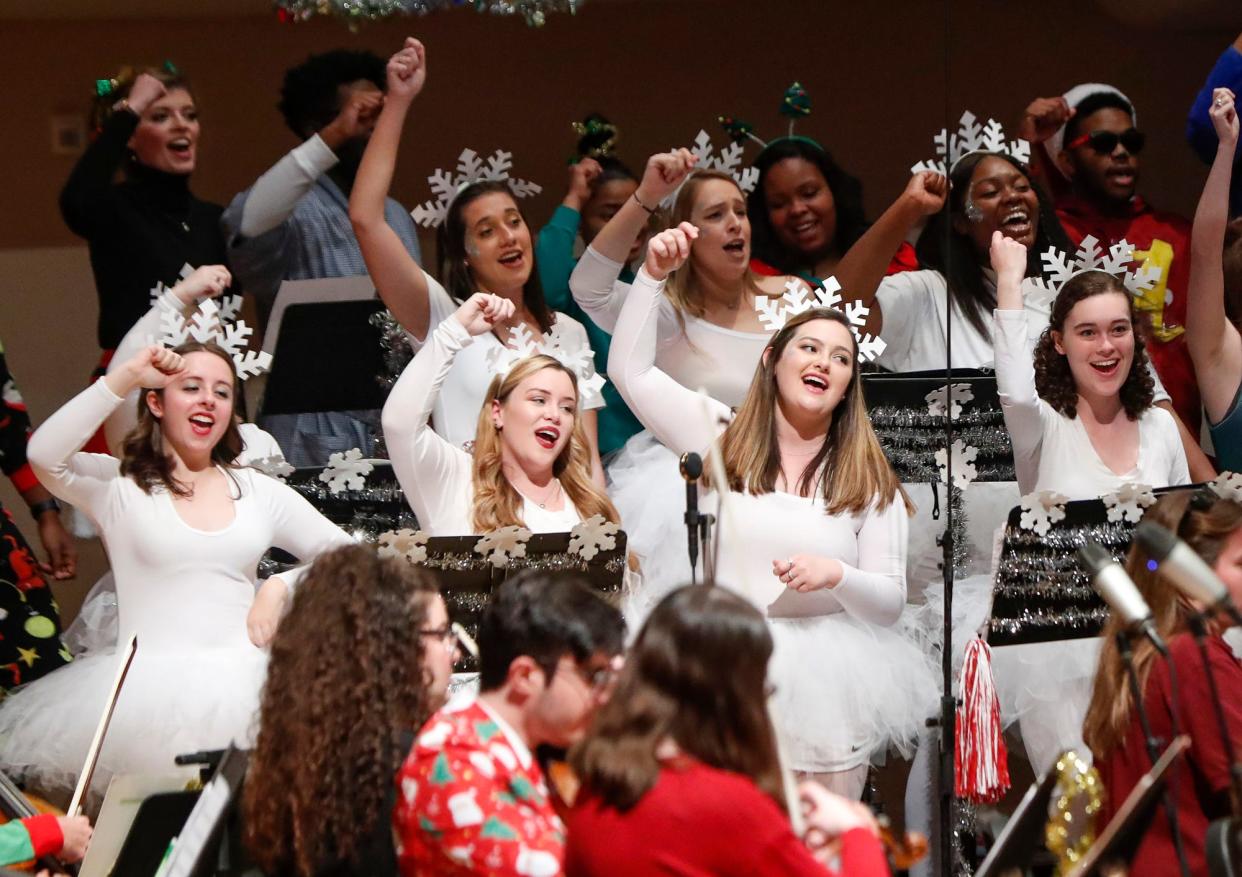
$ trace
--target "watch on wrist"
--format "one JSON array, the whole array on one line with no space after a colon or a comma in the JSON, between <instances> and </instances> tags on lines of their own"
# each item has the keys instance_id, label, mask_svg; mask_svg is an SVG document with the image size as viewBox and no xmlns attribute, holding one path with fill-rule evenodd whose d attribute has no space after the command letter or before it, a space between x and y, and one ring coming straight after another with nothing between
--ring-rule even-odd
<instances>
[{"instance_id":1,"label":"watch on wrist","mask_svg":"<svg viewBox=\"0 0 1242 877\"><path fill-rule=\"evenodd\" d=\"M29 510L32 517L37 520L40 516L46 512L51 511L59 513L61 507L58 501L53 498L49 498L30 505Z\"/></svg>"}]
</instances>

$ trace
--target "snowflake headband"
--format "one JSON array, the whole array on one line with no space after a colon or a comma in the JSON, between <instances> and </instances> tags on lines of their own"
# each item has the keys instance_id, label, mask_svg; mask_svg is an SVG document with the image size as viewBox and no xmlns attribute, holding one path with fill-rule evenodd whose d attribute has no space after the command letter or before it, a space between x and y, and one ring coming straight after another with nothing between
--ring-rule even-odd
<instances>
[{"instance_id":1,"label":"snowflake headband","mask_svg":"<svg viewBox=\"0 0 1242 877\"><path fill-rule=\"evenodd\" d=\"M490 181L505 182L515 198L523 198L540 193L543 189L537 184L509 176L512 165L512 153L498 149L485 161L472 149L467 148L460 153L455 172L437 168L428 178L432 191L437 197L415 207L411 212L412 219L424 227L438 227L444 222L450 206L460 192L467 186L477 182Z\"/></svg>"},{"instance_id":2,"label":"snowflake headband","mask_svg":"<svg viewBox=\"0 0 1242 877\"><path fill-rule=\"evenodd\" d=\"M1118 279L1133 296L1138 297L1158 283L1161 273L1158 267L1145 265L1132 272L1125 267L1134 260L1134 247L1123 239L1105 252L1093 236L1089 235L1082 240L1077 252L1072 257L1051 246L1042 256L1047 276L1033 281L1049 304L1071 278L1090 271L1099 271L1107 273Z\"/></svg>"},{"instance_id":3,"label":"snowflake headband","mask_svg":"<svg viewBox=\"0 0 1242 877\"><path fill-rule=\"evenodd\" d=\"M845 303L839 292L841 287L834 277L830 277L812 291L804 282L794 279L785 282L785 292L779 299L760 296L756 297L755 304L761 322L774 332L783 328L790 317L800 314L815 308L828 308L837 310L845 316L856 341L859 359L864 362L874 361L882 354L887 345L882 338L860 331L866 322L870 309L860 301L854 300Z\"/></svg>"},{"instance_id":4,"label":"snowflake headband","mask_svg":"<svg viewBox=\"0 0 1242 877\"><path fill-rule=\"evenodd\" d=\"M272 357L268 352L247 350L247 341L253 331L242 319L235 319L241 307L241 296L228 296L221 299L219 305L215 300L207 299L200 303L189 321L175 308L161 299L160 334L159 343L174 348L190 341L216 344L230 355L239 378L245 380L270 369Z\"/></svg>"},{"instance_id":5,"label":"snowflake headband","mask_svg":"<svg viewBox=\"0 0 1242 877\"><path fill-rule=\"evenodd\" d=\"M742 165L743 145L739 142L733 142L716 154L710 137L705 130L700 130L690 151L697 159L694 171L709 170L725 173L732 177L742 192L747 194L754 190L759 176L758 169ZM660 202L661 208L672 209L685 183L693 176L693 171L681 185Z\"/></svg>"},{"instance_id":6,"label":"snowflake headband","mask_svg":"<svg viewBox=\"0 0 1242 877\"><path fill-rule=\"evenodd\" d=\"M601 400L605 379L595 371L592 351L589 346L565 337L558 324L550 331L537 338L525 324L510 329L511 344L493 348L487 355L488 365L492 372L504 379L520 361L539 355L545 355L552 358L576 375L580 398L580 406Z\"/></svg>"},{"instance_id":7,"label":"snowflake headband","mask_svg":"<svg viewBox=\"0 0 1242 877\"><path fill-rule=\"evenodd\" d=\"M961 115L957 132L951 133L944 128L933 138L938 159L919 162L911 168L911 173L915 174L931 170L947 177L961 160L973 154L1003 154L1024 164L1028 163L1030 158L1030 143L1021 139L1006 141L1004 130L998 121L990 119L983 126L971 112L967 111Z\"/></svg>"}]
</instances>

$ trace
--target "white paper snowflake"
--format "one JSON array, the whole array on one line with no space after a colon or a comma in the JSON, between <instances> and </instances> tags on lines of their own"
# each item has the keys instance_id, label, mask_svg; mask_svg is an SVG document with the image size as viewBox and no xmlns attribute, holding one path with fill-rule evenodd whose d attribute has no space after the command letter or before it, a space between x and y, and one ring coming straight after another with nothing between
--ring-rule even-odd
<instances>
[{"instance_id":1,"label":"white paper snowflake","mask_svg":"<svg viewBox=\"0 0 1242 877\"><path fill-rule=\"evenodd\" d=\"M369 460L363 459L361 450L356 448L343 452L338 452L331 454L327 465L318 477L320 481L327 483L330 494L338 494L345 490L361 490L365 483L365 477L373 471L373 465Z\"/></svg>"},{"instance_id":2,"label":"white paper snowflake","mask_svg":"<svg viewBox=\"0 0 1242 877\"><path fill-rule=\"evenodd\" d=\"M224 307L211 299L206 299L199 304L188 320L179 310L163 299L159 302L161 335L157 342L169 347L177 347L191 340L203 343L214 343L230 355L239 378L243 380L270 369L272 357L268 352L247 350L247 345L253 330L242 320L228 321L228 315L236 313L241 304L233 301L237 296L224 299Z\"/></svg>"},{"instance_id":3,"label":"white paper snowflake","mask_svg":"<svg viewBox=\"0 0 1242 877\"><path fill-rule=\"evenodd\" d=\"M1143 266L1132 272L1126 267L1134 261L1134 247L1123 239L1104 251L1095 237L1088 235L1082 241L1076 253L1071 256L1051 246L1042 256L1046 276L1032 280L1041 298L1050 303L1069 279L1088 271L1102 271L1119 279L1130 293L1137 297L1154 287L1160 277L1160 269L1153 266Z\"/></svg>"},{"instance_id":4,"label":"white paper snowflake","mask_svg":"<svg viewBox=\"0 0 1242 877\"><path fill-rule=\"evenodd\" d=\"M1209 483L1209 487L1217 496L1242 504L1242 473L1237 473L1230 471L1222 471L1216 479Z\"/></svg>"},{"instance_id":5,"label":"white paper snowflake","mask_svg":"<svg viewBox=\"0 0 1242 877\"><path fill-rule=\"evenodd\" d=\"M606 520L601 514L596 514L576 525L571 531L568 550L588 561L592 559L602 550L613 550L616 546L616 536L620 530L619 524Z\"/></svg>"},{"instance_id":6,"label":"white paper snowflake","mask_svg":"<svg viewBox=\"0 0 1242 877\"><path fill-rule=\"evenodd\" d=\"M743 145L739 142L732 142L716 154L710 136L705 130L700 130L690 151L697 159L695 170L713 170L730 175L745 194L753 191L758 181L760 171L756 168L743 166ZM660 206L670 210L674 205L681 189L681 185L660 202Z\"/></svg>"},{"instance_id":7,"label":"white paper snowflake","mask_svg":"<svg viewBox=\"0 0 1242 877\"><path fill-rule=\"evenodd\" d=\"M153 307L159 302L163 295L170 287L163 283L163 281L157 281L155 285L149 290L149 304ZM186 262L179 271L178 282L185 279L193 273L194 269Z\"/></svg>"},{"instance_id":8,"label":"white paper snowflake","mask_svg":"<svg viewBox=\"0 0 1242 877\"><path fill-rule=\"evenodd\" d=\"M253 459L246 465L260 472L266 475L281 481L285 481L289 475L293 474L296 470L281 454Z\"/></svg>"},{"instance_id":9,"label":"white paper snowflake","mask_svg":"<svg viewBox=\"0 0 1242 877\"><path fill-rule=\"evenodd\" d=\"M1021 501L1020 525L1022 529L1031 530L1044 537L1053 524L1065 519L1066 515L1064 505L1069 498L1054 491L1046 490L1024 496Z\"/></svg>"},{"instance_id":10,"label":"white paper snowflake","mask_svg":"<svg viewBox=\"0 0 1242 877\"><path fill-rule=\"evenodd\" d=\"M393 531L385 531L378 536L378 554L383 557L401 558L412 564L419 564L425 562L427 558L426 544L430 535L420 530L416 531L408 528L403 528Z\"/></svg>"},{"instance_id":11,"label":"white paper snowflake","mask_svg":"<svg viewBox=\"0 0 1242 877\"><path fill-rule=\"evenodd\" d=\"M963 490L977 478L977 470L974 464L978 454L978 448L966 445L963 439L955 439L952 446L952 466L953 486ZM942 483L947 481L949 456L945 448L941 448L936 451L935 456Z\"/></svg>"},{"instance_id":12,"label":"white paper snowflake","mask_svg":"<svg viewBox=\"0 0 1242 877\"><path fill-rule=\"evenodd\" d=\"M1119 522L1123 520L1136 523L1142 519L1145 509L1157 502L1152 489L1148 485L1126 483L1116 492L1105 495L1102 499L1107 509L1107 519L1111 522Z\"/></svg>"},{"instance_id":13,"label":"white paper snowflake","mask_svg":"<svg viewBox=\"0 0 1242 877\"><path fill-rule=\"evenodd\" d=\"M1005 154L1022 163L1030 162L1030 143L1021 139L1007 141L1003 127L995 119L988 119L987 124L981 124L971 111L965 111L960 118L958 130L952 134L943 128L933 139L938 159L920 162L911 168L911 173L931 171L944 175L952 172L953 168L962 158L975 153Z\"/></svg>"},{"instance_id":14,"label":"white paper snowflake","mask_svg":"<svg viewBox=\"0 0 1242 877\"><path fill-rule=\"evenodd\" d=\"M497 181L506 183L512 194L517 198L524 198L542 192L540 185L510 176L512 165L512 152L498 149L484 161L474 150L466 148L459 156L455 172L438 169L427 178L435 198L415 207L411 212L412 218L423 227L438 227L445 220L449 207L456 196L464 187L472 183L484 181Z\"/></svg>"},{"instance_id":15,"label":"white paper snowflake","mask_svg":"<svg viewBox=\"0 0 1242 877\"><path fill-rule=\"evenodd\" d=\"M952 419L959 418L966 404L974 399L972 388L969 383L952 383L926 394L925 399L928 403L928 413L933 416L944 416L947 410Z\"/></svg>"},{"instance_id":16,"label":"white paper snowflake","mask_svg":"<svg viewBox=\"0 0 1242 877\"><path fill-rule=\"evenodd\" d=\"M546 355L555 359L575 374L579 389L580 405L585 406L601 400L605 380L595 369L593 352L589 346L567 332L559 322L548 332L537 338L524 323L511 329L509 343L501 347L492 347L487 354L487 364L494 375L506 376L518 362L535 355Z\"/></svg>"},{"instance_id":17,"label":"white paper snowflake","mask_svg":"<svg viewBox=\"0 0 1242 877\"><path fill-rule=\"evenodd\" d=\"M526 557L526 545L532 534L529 529L519 526L507 526L482 536L474 547L474 551L482 555L497 567L507 567L512 559Z\"/></svg>"},{"instance_id":18,"label":"white paper snowflake","mask_svg":"<svg viewBox=\"0 0 1242 877\"><path fill-rule=\"evenodd\" d=\"M861 331L869 314L869 308L859 300L844 301L840 293L841 286L834 277L828 277L817 287L813 289L802 281L792 278L785 283L785 293L781 297L755 296L755 307L761 323L768 329L774 332L784 327L789 318L816 308L830 308L838 310L846 317L857 344L859 360L866 362L872 361L882 354L887 345L882 338Z\"/></svg>"}]
</instances>

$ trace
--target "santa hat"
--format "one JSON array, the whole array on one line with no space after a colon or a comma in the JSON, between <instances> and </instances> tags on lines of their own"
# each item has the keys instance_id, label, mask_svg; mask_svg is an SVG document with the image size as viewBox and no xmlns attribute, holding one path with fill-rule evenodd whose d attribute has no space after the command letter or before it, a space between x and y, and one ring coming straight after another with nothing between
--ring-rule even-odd
<instances>
[{"instance_id":1,"label":"santa hat","mask_svg":"<svg viewBox=\"0 0 1242 877\"><path fill-rule=\"evenodd\" d=\"M1130 105L1134 125L1138 124L1137 115L1133 102L1122 92L1112 85L1100 83L1083 83L1073 87L1064 93L1063 97L1071 109L1075 109L1087 98L1094 95L1103 93L1114 94ZM1056 160L1063 148L1065 129L1063 124L1043 145L1054 166L1061 170Z\"/></svg>"}]
</instances>

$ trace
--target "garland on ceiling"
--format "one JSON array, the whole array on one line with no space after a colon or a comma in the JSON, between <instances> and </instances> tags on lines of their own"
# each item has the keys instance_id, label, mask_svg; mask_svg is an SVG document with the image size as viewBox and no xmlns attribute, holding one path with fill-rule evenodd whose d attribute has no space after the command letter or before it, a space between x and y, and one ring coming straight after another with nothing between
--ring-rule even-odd
<instances>
[{"instance_id":1,"label":"garland on ceiling","mask_svg":"<svg viewBox=\"0 0 1242 877\"><path fill-rule=\"evenodd\" d=\"M281 21L292 23L305 21L316 16L331 16L345 21L352 29L366 22L378 21L396 15L424 15L436 11L472 7L476 12L510 16L519 15L532 27L542 27L548 13L575 13L584 0L275 0L277 15Z\"/></svg>"}]
</instances>

